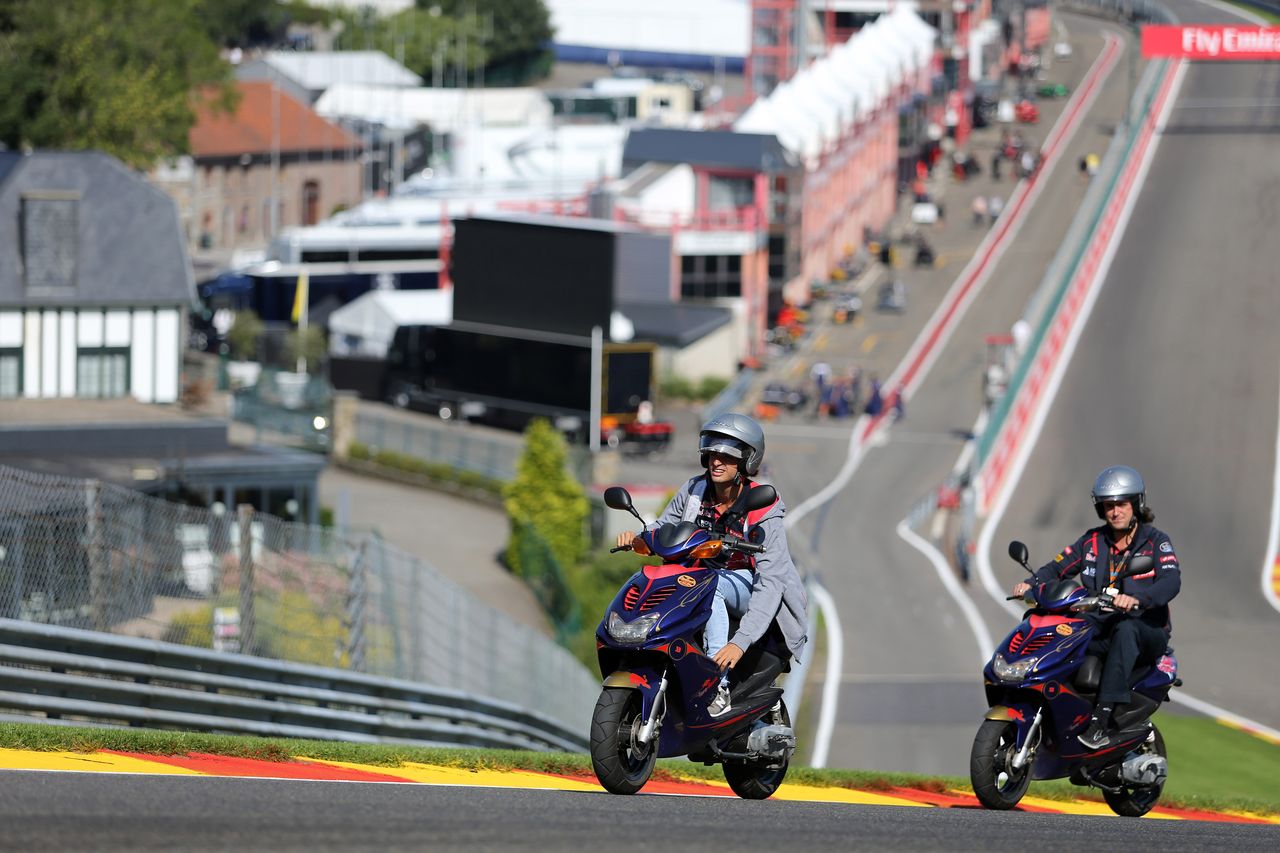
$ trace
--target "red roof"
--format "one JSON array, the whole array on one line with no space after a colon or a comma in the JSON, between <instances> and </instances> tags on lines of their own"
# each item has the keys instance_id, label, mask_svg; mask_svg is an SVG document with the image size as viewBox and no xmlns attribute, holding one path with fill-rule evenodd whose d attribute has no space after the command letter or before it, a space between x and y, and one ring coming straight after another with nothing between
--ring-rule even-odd
<instances>
[{"instance_id":1,"label":"red roof","mask_svg":"<svg viewBox=\"0 0 1280 853\"><path fill-rule=\"evenodd\" d=\"M265 81L237 81L235 85L240 94L240 101L234 113L214 111L210 97L206 96L197 108L197 121L189 133L191 152L195 157L217 157L269 153L273 146L273 106L272 85ZM283 89L277 89L276 97L277 133L279 151L290 152L358 149L362 146L359 139L316 114L310 107L289 96Z\"/></svg>"}]
</instances>

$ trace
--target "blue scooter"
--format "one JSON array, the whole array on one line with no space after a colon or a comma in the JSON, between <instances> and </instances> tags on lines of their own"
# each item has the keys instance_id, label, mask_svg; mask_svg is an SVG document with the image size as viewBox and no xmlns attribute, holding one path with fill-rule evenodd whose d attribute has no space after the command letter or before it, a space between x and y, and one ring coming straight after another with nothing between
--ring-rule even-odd
<instances>
[{"instance_id":1,"label":"blue scooter","mask_svg":"<svg viewBox=\"0 0 1280 853\"><path fill-rule=\"evenodd\" d=\"M1119 815L1137 817L1149 811L1159 800L1167 775L1166 749L1162 736L1150 718L1175 686L1182 686L1171 647L1152 666L1141 666L1130 675L1132 701L1117 708L1113 721L1118 730L1106 748L1089 751L1077 738L1089 725L1101 674L1101 658L1086 653L1096 627L1079 613L1110 610L1121 579L1151 571L1155 562L1149 557L1136 557L1106 591L1091 594L1075 578L1034 585L1024 595L1030 608L1019 625L1001 643L984 669L984 686L990 708L974 740L970 761L970 778L976 796L987 809L1010 810L1022 799L1031 781L1067 777L1073 784L1100 788L1109 807ZM1027 546L1014 540L1009 547L1009 555L1029 572Z\"/></svg>"},{"instance_id":2,"label":"blue scooter","mask_svg":"<svg viewBox=\"0 0 1280 853\"><path fill-rule=\"evenodd\" d=\"M623 584L595 633L603 687L593 715L590 736L591 763L601 785L612 794L633 794L648 782L658 757L685 756L708 765L721 763L730 789L747 800L771 797L785 776L796 742L781 690L772 685L778 675L789 670L789 652L775 628L750 647L730 674L731 708L721 717L712 718L706 708L716 694L722 673L705 651L702 634L709 615L717 578L713 565L718 557L763 552L763 546L727 533L729 520L770 505L777 499L773 486L757 485L744 495L715 528L685 521L642 532L625 550L661 559L661 565L646 566ZM614 486L605 490L604 501L610 508L629 511L644 524L626 489Z\"/></svg>"}]
</instances>

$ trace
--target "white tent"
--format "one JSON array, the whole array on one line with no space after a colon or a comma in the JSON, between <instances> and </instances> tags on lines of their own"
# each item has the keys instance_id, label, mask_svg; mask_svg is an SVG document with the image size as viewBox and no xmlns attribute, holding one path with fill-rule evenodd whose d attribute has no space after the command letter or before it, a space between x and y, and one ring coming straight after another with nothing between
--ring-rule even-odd
<instances>
[{"instance_id":1,"label":"white tent","mask_svg":"<svg viewBox=\"0 0 1280 853\"><path fill-rule=\"evenodd\" d=\"M346 305L334 311L329 317L330 351L331 355L352 356L385 357L398 327L409 325L448 325L452 320L452 290L375 290L364 294Z\"/></svg>"},{"instance_id":2,"label":"white tent","mask_svg":"<svg viewBox=\"0 0 1280 853\"><path fill-rule=\"evenodd\" d=\"M553 108L545 93L534 88L452 89L423 87L406 88L345 83L339 83L328 88L315 104L316 112L327 119L356 119L378 123L391 128L410 128L420 124L428 125L437 133L453 133L471 126L498 127L546 128L551 125Z\"/></svg>"}]
</instances>

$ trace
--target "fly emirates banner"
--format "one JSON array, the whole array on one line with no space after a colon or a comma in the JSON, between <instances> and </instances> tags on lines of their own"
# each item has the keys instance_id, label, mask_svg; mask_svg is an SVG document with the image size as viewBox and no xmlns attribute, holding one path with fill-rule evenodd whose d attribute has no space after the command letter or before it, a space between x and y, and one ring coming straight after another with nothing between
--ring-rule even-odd
<instances>
[{"instance_id":1,"label":"fly emirates banner","mask_svg":"<svg viewBox=\"0 0 1280 853\"><path fill-rule=\"evenodd\" d=\"M1198 25L1176 26L1152 25L1141 28L1141 45L1143 58L1170 57L1197 60L1280 60L1280 27L1237 26L1233 25Z\"/></svg>"}]
</instances>

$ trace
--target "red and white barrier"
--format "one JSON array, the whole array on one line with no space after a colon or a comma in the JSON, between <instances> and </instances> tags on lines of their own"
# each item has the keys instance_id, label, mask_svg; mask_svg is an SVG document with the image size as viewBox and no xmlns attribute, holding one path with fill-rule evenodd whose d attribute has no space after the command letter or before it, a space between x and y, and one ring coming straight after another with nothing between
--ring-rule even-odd
<instances>
[{"instance_id":1,"label":"red and white barrier","mask_svg":"<svg viewBox=\"0 0 1280 853\"><path fill-rule=\"evenodd\" d=\"M1087 317L1123 231L1123 226L1154 151L1153 142L1172 102L1172 95L1181 80L1185 65L1180 60L1169 67L1144 122L1094 236L1054 318L1050 329L1036 354L1032 367L977 479L977 496L979 512L987 515L1004 485L1014 459L1027 447L1024 440L1032 430L1032 419L1044 416L1040 406L1048 404L1045 393L1073 334L1077 335Z\"/></svg>"}]
</instances>

